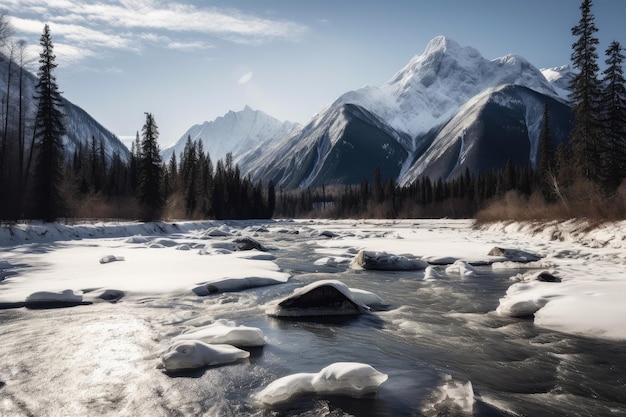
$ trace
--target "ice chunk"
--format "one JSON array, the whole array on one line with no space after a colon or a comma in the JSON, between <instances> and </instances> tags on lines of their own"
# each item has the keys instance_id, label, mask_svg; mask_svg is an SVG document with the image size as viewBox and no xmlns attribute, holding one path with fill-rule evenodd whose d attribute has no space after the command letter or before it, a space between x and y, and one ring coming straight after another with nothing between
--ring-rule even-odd
<instances>
[{"instance_id":1,"label":"ice chunk","mask_svg":"<svg viewBox=\"0 0 626 417\"><path fill-rule=\"evenodd\" d=\"M368 364L353 362L338 362L325 367L317 373L299 373L283 377L271 383L264 389L255 395L256 400L267 405L271 405L287 401L297 395L310 393L319 394L345 395L355 397L359 397L376 392L379 386L388 379L388 375L380 372Z\"/></svg>"},{"instance_id":2,"label":"ice chunk","mask_svg":"<svg viewBox=\"0 0 626 417\"><path fill-rule=\"evenodd\" d=\"M473 275L477 275L478 271L475 268L465 261L458 260L446 268L446 273L452 275L468 276Z\"/></svg>"},{"instance_id":3,"label":"ice chunk","mask_svg":"<svg viewBox=\"0 0 626 417\"><path fill-rule=\"evenodd\" d=\"M423 415L427 417L433 416L450 415L473 415L474 400L474 393L471 381L463 382L454 380L450 375L445 375L443 383L432 394L430 400L426 403L422 409Z\"/></svg>"}]
</instances>

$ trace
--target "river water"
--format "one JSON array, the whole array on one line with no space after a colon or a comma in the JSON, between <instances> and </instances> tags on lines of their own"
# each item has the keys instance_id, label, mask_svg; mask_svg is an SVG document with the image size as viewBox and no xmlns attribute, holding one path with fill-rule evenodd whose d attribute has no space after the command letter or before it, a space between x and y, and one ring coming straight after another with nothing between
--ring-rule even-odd
<instances>
[{"instance_id":1,"label":"river water","mask_svg":"<svg viewBox=\"0 0 626 417\"><path fill-rule=\"evenodd\" d=\"M626 416L626 344L578 337L534 327L532 319L514 319L497 316L494 311L510 283L511 271L495 272L489 267L478 268L480 273L463 279L446 275L444 267L438 267L439 278L424 281L424 272L384 272L354 271L344 267L313 265L318 256L307 237L285 234L271 244L278 265L293 275L289 283L197 298L196 294L125 298L115 304L105 303L50 310L13 309L0 311L0 416L446 416ZM185 325L208 323L217 318L230 318L240 324L262 328L267 340L265 347L253 349L248 360L172 376L157 369L159 354ZM279 406L264 408L253 401L251 396L279 377L300 372L316 372L331 363L340 361L363 362L390 376L375 396L357 399L335 396L302 396ZM263 304L286 295L298 287L319 279L339 279L348 286L373 291L389 306L359 317L314 319L281 319L265 316Z\"/></svg>"}]
</instances>

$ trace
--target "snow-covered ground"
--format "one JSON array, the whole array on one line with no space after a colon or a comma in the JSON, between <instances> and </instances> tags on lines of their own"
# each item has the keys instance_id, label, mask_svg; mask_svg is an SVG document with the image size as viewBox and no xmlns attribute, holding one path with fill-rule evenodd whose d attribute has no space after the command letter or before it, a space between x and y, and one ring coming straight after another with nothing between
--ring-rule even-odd
<instances>
[{"instance_id":1,"label":"snow-covered ground","mask_svg":"<svg viewBox=\"0 0 626 417\"><path fill-rule=\"evenodd\" d=\"M270 252L237 250L236 238L268 232L274 236L301 230L316 237L323 231L331 238L314 241L321 260L342 262L365 250L411 255L433 262L455 263L446 272L457 271L459 279L472 271L471 264L489 263L500 272L510 270L511 285L500 301L497 313L514 316L534 315L535 325L567 333L618 340L626 340L626 272L626 221L593 227L582 221L557 222L540 224L500 223L474 228L472 220L341 220L297 220L293 221L268 221L259 233L259 222L101 223L68 226L57 224L22 224L0 227L0 305L16 306L27 301L67 301L98 302L106 291L125 296L172 293L209 292L288 282L289 274L279 268ZM520 250L540 255L541 260L523 264L508 261L505 257L487 255L493 247ZM549 273L561 282L547 282L537 279L541 272ZM436 279L436 274L425 273L426 279Z\"/></svg>"}]
</instances>

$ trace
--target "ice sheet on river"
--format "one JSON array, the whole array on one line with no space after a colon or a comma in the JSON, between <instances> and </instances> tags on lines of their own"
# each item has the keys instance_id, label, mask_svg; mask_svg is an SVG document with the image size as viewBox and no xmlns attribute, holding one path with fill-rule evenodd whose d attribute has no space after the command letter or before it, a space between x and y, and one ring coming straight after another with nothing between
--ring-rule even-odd
<instances>
[{"instance_id":1,"label":"ice sheet on river","mask_svg":"<svg viewBox=\"0 0 626 417\"><path fill-rule=\"evenodd\" d=\"M359 397L375 393L380 385L388 379L388 375L380 372L371 366L366 364L355 362L338 362L325 367L317 373L299 373L286 376L272 382L264 389L255 395L255 399L263 404L271 405L287 401L299 395L306 394L327 394Z\"/></svg>"},{"instance_id":2,"label":"ice sheet on river","mask_svg":"<svg viewBox=\"0 0 626 417\"><path fill-rule=\"evenodd\" d=\"M14 248L3 254L7 268L14 264L20 266L18 273L6 274L0 289L0 306L20 306L33 294L61 294L68 289L76 297L83 297L95 302L93 294L101 294L106 291L133 296L172 294L188 294L193 297L193 288L204 287L204 295L221 291L230 291L287 282L290 276L279 268L271 254L257 251L239 251L215 256L202 256L193 250L177 250L178 243L189 242L189 236L173 236L167 239L168 245L163 244L164 240L148 237L139 244L135 238L129 243L123 238L58 241L52 243L23 245ZM112 256L124 262L101 262L102 258L109 260ZM159 248L149 246L157 241ZM21 259L19 263L12 259Z\"/></svg>"}]
</instances>

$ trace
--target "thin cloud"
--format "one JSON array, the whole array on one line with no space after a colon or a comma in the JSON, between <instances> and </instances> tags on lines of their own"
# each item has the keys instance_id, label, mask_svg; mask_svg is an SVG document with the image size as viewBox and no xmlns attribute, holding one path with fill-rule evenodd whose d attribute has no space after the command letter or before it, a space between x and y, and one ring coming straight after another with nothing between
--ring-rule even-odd
<instances>
[{"instance_id":1,"label":"thin cloud","mask_svg":"<svg viewBox=\"0 0 626 417\"><path fill-rule=\"evenodd\" d=\"M191 51L200 50L209 48L213 47L211 46L199 41L195 42L170 42L166 45L170 49L185 51Z\"/></svg>"},{"instance_id":2,"label":"thin cloud","mask_svg":"<svg viewBox=\"0 0 626 417\"><path fill-rule=\"evenodd\" d=\"M71 0L6 0L6 6L13 15L35 15L41 20L92 27L99 26L93 30L105 30L109 28L143 29L162 30L170 32L192 32L212 35L226 40L233 39L240 41L246 39L250 42L266 41L274 39L298 40L309 30L304 26L290 21L266 19L232 9L202 8L189 4L151 0L122 0L110 3L96 2L87 4L83 1Z\"/></svg>"},{"instance_id":3,"label":"thin cloud","mask_svg":"<svg viewBox=\"0 0 626 417\"><path fill-rule=\"evenodd\" d=\"M253 74L254 73L250 71L242 75L238 81L238 84L242 85L248 82L252 79Z\"/></svg>"}]
</instances>

